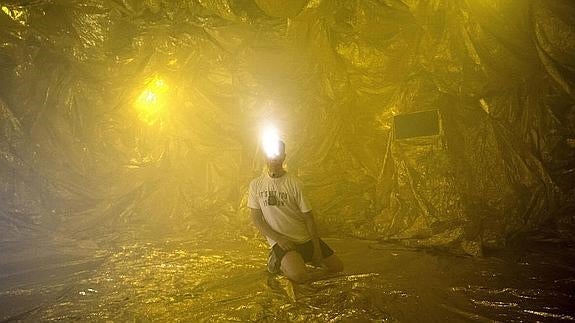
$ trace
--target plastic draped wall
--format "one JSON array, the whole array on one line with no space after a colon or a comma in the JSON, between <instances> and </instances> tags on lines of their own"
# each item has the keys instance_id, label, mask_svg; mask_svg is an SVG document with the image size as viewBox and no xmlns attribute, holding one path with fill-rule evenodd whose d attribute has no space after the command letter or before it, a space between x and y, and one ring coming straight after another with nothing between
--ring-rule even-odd
<instances>
[{"instance_id":1,"label":"plastic draped wall","mask_svg":"<svg viewBox=\"0 0 575 323\"><path fill-rule=\"evenodd\" d=\"M249 180L261 173L264 167L258 135L262 124L276 122L287 145L287 169L303 180L323 232L377 239L399 239L413 246L437 246L477 256L484 247L499 246L514 235L550 227L558 232L571 233L575 177L575 2L564 0L505 1L501 0L333 0L43 1L33 1L2 1L0 16L0 217L2 240L13 240L57 229L79 237L152 227L164 233L201 230L227 232L250 228L245 201ZM393 135L393 115L438 109L442 125L440 135L397 140ZM152 92L155 83L163 90Z\"/></svg>"}]
</instances>

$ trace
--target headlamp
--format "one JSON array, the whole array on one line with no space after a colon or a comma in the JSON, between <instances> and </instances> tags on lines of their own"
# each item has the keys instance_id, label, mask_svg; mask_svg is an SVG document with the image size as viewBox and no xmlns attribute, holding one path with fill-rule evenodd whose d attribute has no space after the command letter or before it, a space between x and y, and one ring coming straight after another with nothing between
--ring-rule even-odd
<instances>
[{"instance_id":1,"label":"headlamp","mask_svg":"<svg viewBox=\"0 0 575 323\"><path fill-rule=\"evenodd\" d=\"M264 151L267 157L271 159L277 158L280 154L280 142L279 133L276 127L272 125L267 125L264 129L262 133L262 143Z\"/></svg>"}]
</instances>

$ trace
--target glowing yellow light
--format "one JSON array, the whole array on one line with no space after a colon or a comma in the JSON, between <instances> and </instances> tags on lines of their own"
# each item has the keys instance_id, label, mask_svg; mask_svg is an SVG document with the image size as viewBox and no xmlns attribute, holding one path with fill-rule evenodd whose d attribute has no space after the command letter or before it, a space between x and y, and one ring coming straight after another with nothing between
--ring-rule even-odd
<instances>
[{"instance_id":1,"label":"glowing yellow light","mask_svg":"<svg viewBox=\"0 0 575 323\"><path fill-rule=\"evenodd\" d=\"M280 147L279 143L280 139L279 132L276 127L272 125L268 125L263 129L262 134L262 142L263 148L265 153L268 158L274 158L280 155Z\"/></svg>"},{"instance_id":2,"label":"glowing yellow light","mask_svg":"<svg viewBox=\"0 0 575 323\"><path fill-rule=\"evenodd\" d=\"M143 100L147 103L152 103L156 102L157 98L157 95L152 92L148 90L148 91L143 92Z\"/></svg>"},{"instance_id":3,"label":"glowing yellow light","mask_svg":"<svg viewBox=\"0 0 575 323\"><path fill-rule=\"evenodd\" d=\"M135 106L138 111L140 119L149 125L155 124L160 118L162 113L165 109L167 103L169 88L166 82L162 79L158 77L155 77L149 81L144 89L135 101Z\"/></svg>"},{"instance_id":4,"label":"glowing yellow light","mask_svg":"<svg viewBox=\"0 0 575 323\"><path fill-rule=\"evenodd\" d=\"M168 89L168 87L165 81L161 79L157 78L155 78L152 82L152 87L159 92L165 93Z\"/></svg>"}]
</instances>

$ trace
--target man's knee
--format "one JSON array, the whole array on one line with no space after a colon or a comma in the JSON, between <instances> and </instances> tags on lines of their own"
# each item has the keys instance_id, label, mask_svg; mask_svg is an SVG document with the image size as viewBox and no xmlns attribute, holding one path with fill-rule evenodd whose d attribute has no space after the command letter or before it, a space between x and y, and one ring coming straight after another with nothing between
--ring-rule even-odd
<instances>
[{"instance_id":1,"label":"man's knee","mask_svg":"<svg viewBox=\"0 0 575 323\"><path fill-rule=\"evenodd\" d=\"M342 262L336 255L332 255L324 260L324 263L329 271L335 272L339 272L343 271L344 267Z\"/></svg>"},{"instance_id":2,"label":"man's knee","mask_svg":"<svg viewBox=\"0 0 575 323\"><path fill-rule=\"evenodd\" d=\"M300 283L305 282L308 278L306 270L304 261L298 253L294 251L289 251L283 258L281 264L281 269L285 276L289 279L295 282Z\"/></svg>"},{"instance_id":3,"label":"man's knee","mask_svg":"<svg viewBox=\"0 0 575 323\"><path fill-rule=\"evenodd\" d=\"M343 262L342 264L341 261L337 263L330 266L328 266L328 269L333 272L340 272L344 270Z\"/></svg>"}]
</instances>

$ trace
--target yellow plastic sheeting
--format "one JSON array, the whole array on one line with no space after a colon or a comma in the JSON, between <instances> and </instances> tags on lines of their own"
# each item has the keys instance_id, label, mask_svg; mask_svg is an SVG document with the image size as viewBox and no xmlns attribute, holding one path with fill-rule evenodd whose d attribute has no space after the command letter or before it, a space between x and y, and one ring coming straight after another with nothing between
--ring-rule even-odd
<instances>
[{"instance_id":1,"label":"yellow plastic sheeting","mask_svg":"<svg viewBox=\"0 0 575 323\"><path fill-rule=\"evenodd\" d=\"M396 321L400 322L425 321L538 321L573 320L573 250L549 242L526 252L525 245L518 251L481 258L464 257L354 239L327 239L328 243L338 251L347 268L345 272L336 276L314 271L317 280L305 285L293 285L285 277L269 275L265 269L266 243L238 235L212 242L205 233L194 232L196 239L172 237L153 242L140 236L99 246L94 240L36 239L13 249L3 245L3 278L0 282L0 319L22 321L218 321L307 322L344 321ZM20 265L28 270L19 270Z\"/></svg>"},{"instance_id":2,"label":"yellow plastic sheeting","mask_svg":"<svg viewBox=\"0 0 575 323\"><path fill-rule=\"evenodd\" d=\"M570 1L480 1L388 0L235 1L219 0L178 1L133 1L4 2L0 15L0 206L3 239L17 239L40 229L58 229L77 236L91 236L149 225L163 233L209 227L215 239L235 225L251 231L245 206L246 186L265 166L258 136L263 123L270 121L279 127L287 146L287 168L305 182L323 232L381 239L400 239L409 245L444 247L452 251L478 255L484 246L501 246L510 237L552 224L568 225L555 231L569 234L572 222L575 145L573 82L574 6ZM393 116L425 110L438 110L443 123L441 135L400 140L393 138ZM170 90L145 89L155 77L163 80Z\"/></svg>"}]
</instances>

